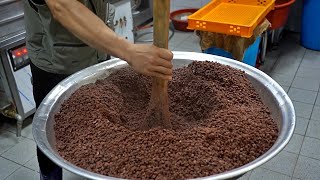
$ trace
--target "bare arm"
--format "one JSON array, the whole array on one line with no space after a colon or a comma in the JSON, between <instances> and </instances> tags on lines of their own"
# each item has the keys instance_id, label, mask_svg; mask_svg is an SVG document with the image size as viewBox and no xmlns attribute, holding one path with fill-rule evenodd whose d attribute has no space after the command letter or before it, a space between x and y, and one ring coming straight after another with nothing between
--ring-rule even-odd
<instances>
[{"instance_id":1,"label":"bare arm","mask_svg":"<svg viewBox=\"0 0 320 180\"><path fill-rule=\"evenodd\" d=\"M105 24L105 23L81 3L76 0L45 0L55 19L58 21L67 29L77 37L90 46L104 52L120 58L128 62L137 72L151 76L155 76L166 79L171 79L172 73L172 65L170 61L172 60L172 54L170 51L158 48L151 45L141 45L133 44L126 40L118 36L110 29Z\"/></svg>"}]
</instances>

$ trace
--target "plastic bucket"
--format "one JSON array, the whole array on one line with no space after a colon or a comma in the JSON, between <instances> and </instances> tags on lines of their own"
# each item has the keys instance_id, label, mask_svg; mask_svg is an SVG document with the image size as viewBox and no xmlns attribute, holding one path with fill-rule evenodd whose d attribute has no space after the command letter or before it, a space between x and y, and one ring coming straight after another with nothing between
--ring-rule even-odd
<instances>
[{"instance_id":1,"label":"plastic bucket","mask_svg":"<svg viewBox=\"0 0 320 180\"><path fill-rule=\"evenodd\" d=\"M301 38L301 45L309 49L320 51L320 26L319 19L320 5L320 1L318 0L304 0L302 17Z\"/></svg>"},{"instance_id":2,"label":"plastic bucket","mask_svg":"<svg viewBox=\"0 0 320 180\"><path fill-rule=\"evenodd\" d=\"M282 4L276 4L274 10L268 13L267 18L268 20L271 24L271 30L280 28L281 27L285 25L288 19L289 14L290 10L290 6L295 2L295 0L291 0L287 2Z\"/></svg>"},{"instance_id":3,"label":"plastic bucket","mask_svg":"<svg viewBox=\"0 0 320 180\"><path fill-rule=\"evenodd\" d=\"M244 56L242 62L246 64L250 65L254 67L256 66L256 62L259 50L259 46L261 41L261 37L259 36L258 36L254 43L247 48L244 54ZM204 49L204 53L216 55L228 58L234 59L231 53L228 52L222 49L214 47L212 47L205 50Z\"/></svg>"},{"instance_id":4,"label":"plastic bucket","mask_svg":"<svg viewBox=\"0 0 320 180\"><path fill-rule=\"evenodd\" d=\"M172 22L175 29L180 31L189 32L193 32L194 30L187 29L188 24L188 20L187 15L190 14L190 15L194 13L200 9L191 8L189 9L183 9L174 11L170 13L170 19Z\"/></svg>"},{"instance_id":5,"label":"plastic bucket","mask_svg":"<svg viewBox=\"0 0 320 180\"><path fill-rule=\"evenodd\" d=\"M254 43L245 51L243 59L243 62L254 67L256 66L256 62L259 50L261 39L261 38L262 37L258 36Z\"/></svg>"}]
</instances>

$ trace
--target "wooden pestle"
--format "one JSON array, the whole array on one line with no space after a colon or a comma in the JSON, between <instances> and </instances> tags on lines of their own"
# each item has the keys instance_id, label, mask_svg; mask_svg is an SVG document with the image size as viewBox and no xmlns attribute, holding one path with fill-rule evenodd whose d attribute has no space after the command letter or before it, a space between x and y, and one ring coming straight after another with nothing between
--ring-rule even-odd
<instances>
[{"instance_id":1,"label":"wooden pestle","mask_svg":"<svg viewBox=\"0 0 320 180\"><path fill-rule=\"evenodd\" d=\"M148 110L143 129L149 129L155 127L171 128L172 127L169 114L168 93L168 81L158 78L153 77L152 82L152 89L150 101ZM170 8L170 0L153 0L153 31L154 45L158 47L168 49L169 22Z\"/></svg>"}]
</instances>

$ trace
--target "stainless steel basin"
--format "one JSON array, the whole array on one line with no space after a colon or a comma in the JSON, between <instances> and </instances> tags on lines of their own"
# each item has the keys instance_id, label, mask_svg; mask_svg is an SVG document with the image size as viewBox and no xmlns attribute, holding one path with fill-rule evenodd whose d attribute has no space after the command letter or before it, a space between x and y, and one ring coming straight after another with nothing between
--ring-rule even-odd
<instances>
[{"instance_id":1,"label":"stainless steel basin","mask_svg":"<svg viewBox=\"0 0 320 180\"><path fill-rule=\"evenodd\" d=\"M293 133L295 125L295 113L293 105L290 99L284 90L276 82L263 72L257 69L237 61L222 57L199 53L187 52L174 52L174 68L184 67L193 61L213 61L246 71L247 76L264 102L270 109L272 117L278 125L279 131L279 137L271 149L254 161L238 168L223 173L201 178L202 179L234 179L255 168L265 163L279 153L286 145L289 141ZM91 172L76 166L63 159L57 152L54 146L55 142L55 137L53 128L54 122L54 115L59 109L64 100L68 98L70 94L84 84L93 83L98 79L105 78L113 72L114 70L128 66L126 62L118 59L114 59L85 69L73 75L66 79L58 85L48 94L35 114L33 122L33 130L34 138L38 146L50 159L63 168L81 176L91 179L101 180L104 179L116 179Z\"/></svg>"}]
</instances>

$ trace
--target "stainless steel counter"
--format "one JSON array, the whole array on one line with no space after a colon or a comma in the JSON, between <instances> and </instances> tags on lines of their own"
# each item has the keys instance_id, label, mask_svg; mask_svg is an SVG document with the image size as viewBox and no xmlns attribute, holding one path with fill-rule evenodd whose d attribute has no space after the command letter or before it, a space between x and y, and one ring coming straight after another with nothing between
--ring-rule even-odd
<instances>
[{"instance_id":1,"label":"stainless steel counter","mask_svg":"<svg viewBox=\"0 0 320 180\"><path fill-rule=\"evenodd\" d=\"M0 49L7 45L7 40L17 36L22 33L23 34L25 30L24 27L24 20L23 5L21 1L22 0L0 0Z\"/></svg>"},{"instance_id":2,"label":"stainless steel counter","mask_svg":"<svg viewBox=\"0 0 320 180\"><path fill-rule=\"evenodd\" d=\"M0 0L0 75L0 79L3 89L0 101L0 113L6 116L17 120L17 136L21 136L21 131L23 120L35 112L35 105L33 101L32 89L32 85L30 81L30 71L28 53L22 53L22 50L25 49L25 32L23 2L20 0Z\"/></svg>"}]
</instances>

